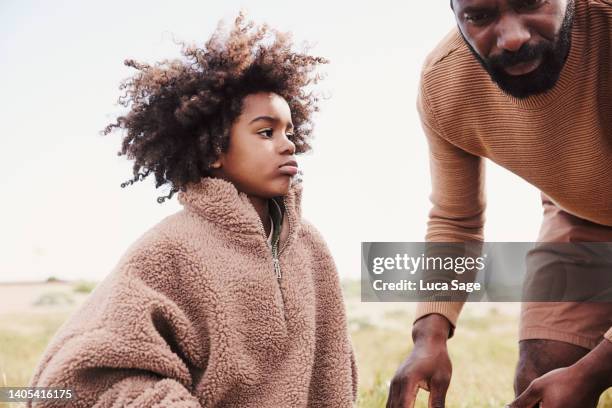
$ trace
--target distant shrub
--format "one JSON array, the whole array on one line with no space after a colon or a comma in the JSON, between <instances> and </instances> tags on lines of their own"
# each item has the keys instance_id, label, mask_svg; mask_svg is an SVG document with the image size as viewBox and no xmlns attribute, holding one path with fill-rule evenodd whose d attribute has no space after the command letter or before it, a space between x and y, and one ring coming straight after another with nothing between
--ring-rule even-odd
<instances>
[{"instance_id":1,"label":"distant shrub","mask_svg":"<svg viewBox=\"0 0 612 408\"><path fill-rule=\"evenodd\" d=\"M54 276L51 276L46 279L46 283L53 283L60 282L60 279Z\"/></svg>"},{"instance_id":2,"label":"distant shrub","mask_svg":"<svg viewBox=\"0 0 612 408\"><path fill-rule=\"evenodd\" d=\"M79 293L89 293L95 288L97 284L96 282L86 281L79 281L74 284L73 288L74 292Z\"/></svg>"},{"instance_id":3,"label":"distant shrub","mask_svg":"<svg viewBox=\"0 0 612 408\"><path fill-rule=\"evenodd\" d=\"M68 293L64 292L49 292L41 295L34 303L35 306L56 306L71 305L74 303L74 299L72 295Z\"/></svg>"}]
</instances>

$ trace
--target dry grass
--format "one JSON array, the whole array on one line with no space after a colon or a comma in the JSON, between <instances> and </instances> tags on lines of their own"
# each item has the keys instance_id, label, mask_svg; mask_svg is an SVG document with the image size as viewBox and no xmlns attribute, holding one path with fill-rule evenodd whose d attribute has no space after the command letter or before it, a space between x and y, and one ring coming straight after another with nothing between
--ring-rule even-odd
<instances>
[{"instance_id":1,"label":"dry grass","mask_svg":"<svg viewBox=\"0 0 612 408\"><path fill-rule=\"evenodd\" d=\"M453 378L447 400L447 407L501 407L512 399L512 379L517 350L516 338L518 309L517 305L481 305L471 304L466 306L457 335L450 343L449 349L453 360ZM345 289L349 318L349 323L360 371L359 407L384 407L388 390L388 383L397 367L409 353L411 348L410 331L413 305L398 303L361 303L355 285L349 285ZM51 290L32 287L30 296L24 288L18 289L20 299L13 299L13 307L0 309L0 386L26 386L35 366L47 343L65 319L83 301L83 284L77 291L72 285L54 285ZM51 303L44 306L33 306L43 295L47 299L55 297L59 303ZM612 407L612 393L608 392L601 400L600 407ZM416 408L426 407L426 393L421 392ZM0 299L7 293L4 286L0 285ZM0 408L9 408L8 404L0 403ZM74 302L64 302L69 295ZM18 406L11 403L11 408Z\"/></svg>"}]
</instances>

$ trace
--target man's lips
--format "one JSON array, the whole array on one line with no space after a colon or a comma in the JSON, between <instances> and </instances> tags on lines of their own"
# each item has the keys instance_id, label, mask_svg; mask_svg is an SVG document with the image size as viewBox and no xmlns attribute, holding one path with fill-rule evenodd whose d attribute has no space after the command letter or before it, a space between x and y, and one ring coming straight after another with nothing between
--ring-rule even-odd
<instances>
[{"instance_id":1,"label":"man's lips","mask_svg":"<svg viewBox=\"0 0 612 408\"><path fill-rule=\"evenodd\" d=\"M279 171L283 174L294 176L298 173L298 165L296 161L292 160L289 161L279 166Z\"/></svg>"},{"instance_id":2,"label":"man's lips","mask_svg":"<svg viewBox=\"0 0 612 408\"><path fill-rule=\"evenodd\" d=\"M534 60L527 62L515 64L515 65L503 68L505 72L509 75L514 76L524 75L529 73L533 71L539 67L542 61L541 57Z\"/></svg>"}]
</instances>

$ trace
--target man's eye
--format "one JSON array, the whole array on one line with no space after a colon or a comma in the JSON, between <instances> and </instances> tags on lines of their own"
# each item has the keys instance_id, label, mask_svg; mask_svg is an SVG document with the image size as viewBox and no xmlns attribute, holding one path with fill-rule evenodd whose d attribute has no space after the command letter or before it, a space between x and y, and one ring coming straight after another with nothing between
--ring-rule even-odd
<instances>
[{"instance_id":1,"label":"man's eye","mask_svg":"<svg viewBox=\"0 0 612 408\"><path fill-rule=\"evenodd\" d=\"M527 10L531 10L539 8L544 2L544 0L523 0L519 2L518 7L518 8Z\"/></svg>"},{"instance_id":2,"label":"man's eye","mask_svg":"<svg viewBox=\"0 0 612 408\"><path fill-rule=\"evenodd\" d=\"M263 129L257 132L257 133L261 135L269 138L273 136L273 130L271 129Z\"/></svg>"},{"instance_id":3,"label":"man's eye","mask_svg":"<svg viewBox=\"0 0 612 408\"><path fill-rule=\"evenodd\" d=\"M485 12L477 12L475 13L466 14L465 16L465 20L473 24L478 25L484 24L488 22L492 17L491 13Z\"/></svg>"}]
</instances>

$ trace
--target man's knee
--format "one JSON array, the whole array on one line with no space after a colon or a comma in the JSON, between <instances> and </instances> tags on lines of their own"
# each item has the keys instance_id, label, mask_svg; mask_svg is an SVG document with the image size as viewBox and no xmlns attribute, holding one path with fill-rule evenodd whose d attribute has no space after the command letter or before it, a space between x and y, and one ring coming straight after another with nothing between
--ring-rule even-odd
<instances>
[{"instance_id":1,"label":"man's knee","mask_svg":"<svg viewBox=\"0 0 612 408\"><path fill-rule=\"evenodd\" d=\"M517 396L524 391L533 380L555 369L571 365L584 356L589 350L572 344L551 340L534 339L530 340L524 340L519 342L519 360L516 369L514 385L515 393Z\"/></svg>"}]
</instances>

